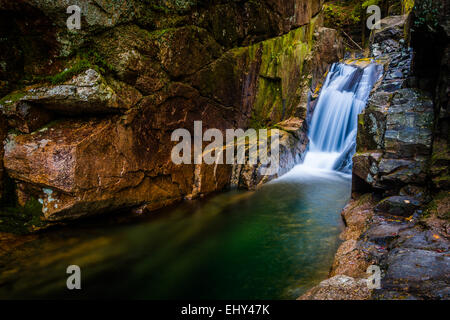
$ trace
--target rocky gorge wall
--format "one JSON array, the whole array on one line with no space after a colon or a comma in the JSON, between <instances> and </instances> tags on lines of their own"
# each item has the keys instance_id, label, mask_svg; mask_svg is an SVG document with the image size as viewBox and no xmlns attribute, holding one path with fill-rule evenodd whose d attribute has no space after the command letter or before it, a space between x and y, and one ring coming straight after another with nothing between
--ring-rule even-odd
<instances>
[{"instance_id":1,"label":"rocky gorge wall","mask_svg":"<svg viewBox=\"0 0 450 320\"><path fill-rule=\"evenodd\" d=\"M409 38L417 39L417 28L410 37L410 26L420 13L415 12L411 15L387 17L381 21L381 30L373 32L370 47L370 57L385 67L384 75L371 94L367 107L358 119L357 152L353 158L353 199L341 214L346 227L340 237L343 241L336 254L329 278L307 292L299 299L449 299L450 254L450 195L445 174L448 169L447 134L445 130L446 108L443 90L448 92L448 82L442 80L448 77L445 67L433 77L425 77L422 68L424 56L416 53L418 49L410 46ZM376 269L369 270L369 266L377 266L381 272L379 286L367 280ZM442 59L435 59L434 63L439 66Z\"/></svg>"},{"instance_id":2,"label":"rocky gorge wall","mask_svg":"<svg viewBox=\"0 0 450 320\"><path fill-rule=\"evenodd\" d=\"M175 129L184 128L193 133L195 120L203 120L203 129L270 128L289 118L288 124L278 126L284 133L286 145L281 170L274 177L286 171L302 159L295 155L305 150L307 144L305 119L308 92L322 75L329 64L340 59L344 53L335 30L321 27L321 1L305 0L275 1L73 1L82 8L81 30L67 30L66 1L21 0L13 2L0 0L0 12L3 17L1 46L5 49L1 57L1 135L4 142L1 176L3 181L2 202L9 207L19 207L19 211L3 210L8 218L20 216L27 229L37 229L47 222L73 219L91 214L134 208L139 212L156 209L174 202L220 190L230 185L232 174L237 181L241 179L232 165L175 165L170 158L172 147L171 134ZM258 182L234 182L241 187L254 187ZM9 219L2 219L4 228L10 228ZM244 174L242 180L251 181Z\"/></svg>"}]
</instances>

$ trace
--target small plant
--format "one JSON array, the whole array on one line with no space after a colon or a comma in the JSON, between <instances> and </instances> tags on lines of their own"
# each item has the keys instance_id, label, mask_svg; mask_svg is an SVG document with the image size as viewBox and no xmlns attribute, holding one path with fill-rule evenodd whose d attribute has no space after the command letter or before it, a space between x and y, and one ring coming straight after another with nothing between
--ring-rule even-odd
<instances>
[{"instance_id":1,"label":"small plant","mask_svg":"<svg viewBox=\"0 0 450 320\"><path fill-rule=\"evenodd\" d=\"M63 71L53 76L49 76L46 80L53 84L57 84L62 83L68 80L74 76L88 69L93 69L100 73L104 74L113 70L113 66L110 65L99 53L92 50L86 51L79 51L71 66Z\"/></svg>"}]
</instances>

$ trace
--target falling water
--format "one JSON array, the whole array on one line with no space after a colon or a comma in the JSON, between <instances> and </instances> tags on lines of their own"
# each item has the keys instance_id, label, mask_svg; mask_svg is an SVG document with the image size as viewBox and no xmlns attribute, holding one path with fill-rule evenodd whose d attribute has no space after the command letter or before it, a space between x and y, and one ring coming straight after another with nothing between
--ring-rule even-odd
<instances>
[{"instance_id":1,"label":"falling water","mask_svg":"<svg viewBox=\"0 0 450 320\"><path fill-rule=\"evenodd\" d=\"M371 90L379 75L379 65L371 64L364 68L357 67L340 63L336 63L332 66L324 84L316 105L312 119L309 133L310 145L302 167L339 171L350 174L352 165L351 159L356 150L357 116L365 107Z\"/></svg>"}]
</instances>

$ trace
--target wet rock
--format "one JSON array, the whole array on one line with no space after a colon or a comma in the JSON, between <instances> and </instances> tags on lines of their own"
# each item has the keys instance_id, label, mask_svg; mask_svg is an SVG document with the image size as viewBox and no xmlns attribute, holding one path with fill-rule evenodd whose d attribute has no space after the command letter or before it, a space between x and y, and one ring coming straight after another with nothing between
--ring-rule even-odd
<instances>
[{"instance_id":1,"label":"wet rock","mask_svg":"<svg viewBox=\"0 0 450 320\"><path fill-rule=\"evenodd\" d=\"M410 229L403 230L399 232L398 237L391 245L395 248L396 247L409 248L413 249L428 250L439 252L450 252L450 243L447 241L440 235L430 230L421 230L418 228L408 228Z\"/></svg>"},{"instance_id":2,"label":"wet rock","mask_svg":"<svg viewBox=\"0 0 450 320\"><path fill-rule=\"evenodd\" d=\"M401 40L404 36L404 27L408 20L408 15L402 15L400 16L389 16L383 19L378 22L380 29L374 29L374 31L371 35L371 41L375 43L380 43L385 41L392 42L390 43Z\"/></svg>"},{"instance_id":3,"label":"wet rock","mask_svg":"<svg viewBox=\"0 0 450 320\"><path fill-rule=\"evenodd\" d=\"M389 254L386 263L387 267L386 274L382 281L382 289L392 291L402 291L410 293L421 298L436 299L449 299L449 293L448 291L450 275L450 258L447 254L431 251L418 249L404 248L395 248Z\"/></svg>"},{"instance_id":4,"label":"wet rock","mask_svg":"<svg viewBox=\"0 0 450 320\"><path fill-rule=\"evenodd\" d=\"M379 153L375 153L366 152L364 153L356 153L353 157L353 174L359 177L365 181L369 184L375 184L375 177L377 177L379 170L378 163L383 154Z\"/></svg>"},{"instance_id":5,"label":"wet rock","mask_svg":"<svg viewBox=\"0 0 450 320\"><path fill-rule=\"evenodd\" d=\"M397 223L389 221L383 221L380 223L374 224L370 226L370 227L364 235L367 240L381 246L386 247L390 242L398 237L400 231L406 228L410 227L409 224L399 222Z\"/></svg>"},{"instance_id":6,"label":"wet rock","mask_svg":"<svg viewBox=\"0 0 450 320\"><path fill-rule=\"evenodd\" d=\"M356 279L343 275L338 275L323 281L317 286L313 288L299 298L299 300L365 300L370 298L371 291L368 288L366 279Z\"/></svg>"},{"instance_id":7,"label":"wet rock","mask_svg":"<svg viewBox=\"0 0 450 320\"><path fill-rule=\"evenodd\" d=\"M15 136L9 134L5 147L5 166L11 178L22 182L25 187L24 191L39 200L43 206L42 211L46 220L51 221L76 218L82 216L107 211L113 208L123 208L135 206L144 203L155 204L172 199L181 199L180 187L170 175L146 176L139 159L133 152L133 146L130 142L131 137L129 129L114 120L93 120L87 121L71 120L59 122L34 134ZM179 179L183 179L184 174L178 171Z\"/></svg>"},{"instance_id":8,"label":"wet rock","mask_svg":"<svg viewBox=\"0 0 450 320\"><path fill-rule=\"evenodd\" d=\"M411 216L415 210L419 208L421 204L418 200L412 197L406 196L391 196L379 202L375 208L376 211L386 213L397 216L401 216L406 217Z\"/></svg>"},{"instance_id":9,"label":"wet rock","mask_svg":"<svg viewBox=\"0 0 450 320\"><path fill-rule=\"evenodd\" d=\"M410 89L404 89L397 92L394 96L387 116L385 137L384 137L386 153L388 157L399 158L406 158L420 155L429 156L431 151L433 120L433 106L430 99L422 96Z\"/></svg>"},{"instance_id":10,"label":"wet rock","mask_svg":"<svg viewBox=\"0 0 450 320\"><path fill-rule=\"evenodd\" d=\"M415 185L406 185L406 186L400 189L399 194L401 196L409 196L413 197L419 201L423 203L429 202L431 200L429 195L426 189L423 187Z\"/></svg>"},{"instance_id":11,"label":"wet rock","mask_svg":"<svg viewBox=\"0 0 450 320\"><path fill-rule=\"evenodd\" d=\"M273 173L268 175L264 174L264 170L270 166L260 163L256 165L249 164L247 160L245 165L235 164L233 167L233 172L231 180L231 186L248 189L255 189L263 184L268 182L286 173L296 165L300 163L303 159L306 148L309 141L306 132L303 120L296 118L290 118L276 125L279 130L279 165ZM268 153L270 155L270 145L267 145Z\"/></svg>"},{"instance_id":12,"label":"wet rock","mask_svg":"<svg viewBox=\"0 0 450 320\"><path fill-rule=\"evenodd\" d=\"M421 183L425 182L426 178L426 163L424 159L403 160L401 159L382 159L379 164L378 170L380 179L378 183L380 186L384 186L388 188L392 188L394 186L401 186L402 184L417 183Z\"/></svg>"}]
</instances>

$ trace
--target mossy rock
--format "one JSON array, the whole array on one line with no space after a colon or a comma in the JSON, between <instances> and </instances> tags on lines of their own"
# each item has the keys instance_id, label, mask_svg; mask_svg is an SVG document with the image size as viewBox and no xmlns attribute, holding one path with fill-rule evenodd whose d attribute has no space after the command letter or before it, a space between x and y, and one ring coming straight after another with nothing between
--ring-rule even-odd
<instances>
[{"instance_id":1,"label":"mossy rock","mask_svg":"<svg viewBox=\"0 0 450 320\"><path fill-rule=\"evenodd\" d=\"M25 234L36 231L45 227L49 224L42 220L43 215L42 212L42 204L32 197L23 207L18 206L16 207L6 207L0 208L0 232L4 232L18 234Z\"/></svg>"}]
</instances>

